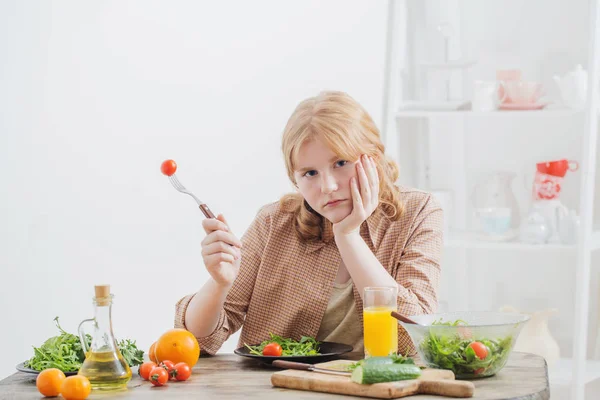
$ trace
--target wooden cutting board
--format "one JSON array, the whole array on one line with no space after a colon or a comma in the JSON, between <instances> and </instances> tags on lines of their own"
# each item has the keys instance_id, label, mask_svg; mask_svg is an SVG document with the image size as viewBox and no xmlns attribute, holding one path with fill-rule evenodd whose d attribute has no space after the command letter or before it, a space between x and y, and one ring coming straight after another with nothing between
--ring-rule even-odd
<instances>
[{"instance_id":1,"label":"wooden cutting board","mask_svg":"<svg viewBox=\"0 0 600 400\"><path fill-rule=\"evenodd\" d=\"M467 398L473 396L474 386L472 382L466 381L456 381L453 372L448 370L424 369L420 378L415 380L408 380L367 385L352 382L349 376L332 375L323 373L297 370L285 370L273 373L271 377L272 386L293 389L341 394L365 397L388 399L394 399L419 394L430 394L451 397ZM315 367L339 370L343 370L354 361L344 360L338 360L314 365Z\"/></svg>"}]
</instances>

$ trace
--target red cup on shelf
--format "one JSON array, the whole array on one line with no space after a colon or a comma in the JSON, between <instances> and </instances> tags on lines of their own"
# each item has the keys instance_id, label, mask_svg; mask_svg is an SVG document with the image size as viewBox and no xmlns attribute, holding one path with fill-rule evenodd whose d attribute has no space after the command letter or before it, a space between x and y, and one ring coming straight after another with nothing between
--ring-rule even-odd
<instances>
[{"instance_id":1,"label":"red cup on shelf","mask_svg":"<svg viewBox=\"0 0 600 400\"><path fill-rule=\"evenodd\" d=\"M562 159L563 160L552 161L537 163L537 171L544 174L551 175L557 177L564 177L569 170L573 172L578 170L579 166L577 161Z\"/></svg>"},{"instance_id":2,"label":"red cup on shelf","mask_svg":"<svg viewBox=\"0 0 600 400\"><path fill-rule=\"evenodd\" d=\"M567 171L575 171L580 167L577 161L563 159L562 160L550 161L538 163L536 165L536 171L533 186L533 200L549 200L558 199L560 194L561 188Z\"/></svg>"}]
</instances>

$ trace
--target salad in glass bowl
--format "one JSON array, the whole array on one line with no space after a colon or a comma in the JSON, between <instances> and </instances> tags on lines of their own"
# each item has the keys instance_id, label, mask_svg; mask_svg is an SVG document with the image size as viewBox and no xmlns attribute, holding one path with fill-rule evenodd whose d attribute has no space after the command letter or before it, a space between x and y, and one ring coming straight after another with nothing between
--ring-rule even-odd
<instances>
[{"instance_id":1,"label":"salad in glass bowl","mask_svg":"<svg viewBox=\"0 0 600 400\"><path fill-rule=\"evenodd\" d=\"M481 378L494 375L503 368L522 328L529 318L528 315L517 313L491 312L478 311L480 312L460 312L409 316L416 324L409 324L398 321L408 333L423 363L428 367L442 369L448 369L453 371L457 379L466 379Z\"/></svg>"}]
</instances>

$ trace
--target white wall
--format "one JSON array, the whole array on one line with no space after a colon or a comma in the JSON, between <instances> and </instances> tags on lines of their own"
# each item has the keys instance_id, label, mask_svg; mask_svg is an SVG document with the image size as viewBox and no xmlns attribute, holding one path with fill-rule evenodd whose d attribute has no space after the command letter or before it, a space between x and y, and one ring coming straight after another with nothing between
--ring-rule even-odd
<instances>
[{"instance_id":1,"label":"white wall","mask_svg":"<svg viewBox=\"0 0 600 400\"><path fill-rule=\"evenodd\" d=\"M0 366L0 378L12 373L14 365L32 356L32 347L57 333L52 320L58 315L64 328L74 332L79 322L92 315L93 284L110 283L114 294L113 323L116 336L136 339L145 351L162 332L172 327L174 304L183 295L196 291L206 279L200 253L202 215L191 198L176 192L159 172L160 163L167 158L177 159L179 179L217 212L225 213L234 231L242 235L260 206L290 190L280 154L280 133L297 102L324 89L346 90L362 103L379 123L381 114L386 8L385 1L251 1L220 2L96 1L31 1L5 0L0 3L0 162L3 192L0 202L1 325L0 338L5 348ZM233 351L238 336L224 345L223 351Z\"/></svg>"}]
</instances>

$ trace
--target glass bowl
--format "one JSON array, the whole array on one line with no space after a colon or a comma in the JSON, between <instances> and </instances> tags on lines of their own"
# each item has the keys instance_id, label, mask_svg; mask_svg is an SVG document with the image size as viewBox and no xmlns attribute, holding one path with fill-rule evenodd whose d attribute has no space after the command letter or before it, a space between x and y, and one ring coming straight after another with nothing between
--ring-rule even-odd
<instances>
[{"instance_id":1,"label":"glass bowl","mask_svg":"<svg viewBox=\"0 0 600 400\"><path fill-rule=\"evenodd\" d=\"M419 325L399 322L408 333L423 363L430 368L448 369L453 371L457 379L466 379L481 378L494 375L504 367L519 334L524 324L530 317L524 314L516 313L492 312L480 311L478 312L459 312L408 316Z\"/></svg>"}]
</instances>

